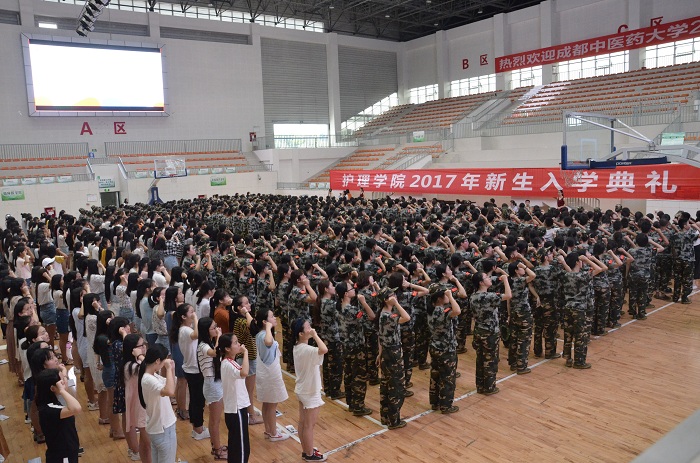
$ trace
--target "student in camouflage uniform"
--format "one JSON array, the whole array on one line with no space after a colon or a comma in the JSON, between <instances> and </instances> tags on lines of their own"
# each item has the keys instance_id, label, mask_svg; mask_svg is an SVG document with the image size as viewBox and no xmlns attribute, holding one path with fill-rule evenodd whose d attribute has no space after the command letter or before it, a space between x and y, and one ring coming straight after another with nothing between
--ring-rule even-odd
<instances>
[{"instance_id":1,"label":"student in camouflage uniform","mask_svg":"<svg viewBox=\"0 0 700 463\"><path fill-rule=\"evenodd\" d=\"M365 342L365 348L367 363L366 367L368 383L374 386L380 383L376 359L379 352L377 329L376 323L368 317L363 317ZM360 304L364 301L375 314L378 311L376 297L379 290L379 285L374 281L374 277L367 271L360 271L357 280L357 297Z\"/></svg>"},{"instance_id":2,"label":"student in camouflage uniform","mask_svg":"<svg viewBox=\"0 0 700 463\"><path fill-rule=\"evenodd\" d=\"M289 316L289 320L296 320L299 318L310 320L310 309L309 305L316 301L317 296L310 284L308 279L301 270L298 269L293 271L289 279L289 286L287 290L286 296ZM294 373L293 358L290 351L289 361L287 364L287 368L290 373Z\"/></svg>"},{"instance_id":3,"label":"student in camouflage uniform","mask_svg":"<svg viewBox=\"0 0 700 463\"><path fill-rule=\"evenodd\" d=\"M289 315L289 310L287 300L290 286L289 281L292 271L288 264L282 263L278 266L278 272L279 283L276 288L275 305L275 314L280 318L282 326L282 360L285 364L289 364L294 344L292 336Z\"/></svg>"},{"instance_id":4,"label":"student in camouflage uniform","mask_svg":"<svg viewBox=\"0 0 700 463\"><path fill-rule=\"evenodd\" d=\"M566 360L566 366L581 369L591 368L591 364L586 362L587 354L587 347L590 335L587 327L586 314L589 298L589 293L592 277L601 272L601 268L586 256L576 251L572 251L564 258L560 257L566 265L566 271L563 276L563 289L565 301L564 315L567 320L563 356ZM590 270L584 270L583 265L590 266ZM572 346L573 345L574 359L571 358Z\"/></svg>"},{"instance_id":5,"label":"student in camouflage uniform","mask_svg":"<svg viewBox=\"0 0 700 463\"><path fill-rule=\"evenodd\" d=\"M476 381L477 393L488 395L496 394L500 391L496 385L496 376L498 371L500 330L499 325L499 309L501 302L509 300L512 296L507 275L501 275L500 279L504 287L503 294L487 292L492 285L492 280L489 275L479 272L472 277L472 283L476 290L469 300L474 316L475 322L472 345L476 352Z\"/></svg>"},{"instance_id":6,"label":"student in camouflage uniform","mask_svg":"<svg viewBox=\"0 0 700 463\"><path fill-rule=\"evenodd\" d=\"M322 280L319 284L317 290L318 297L312 309L313 326L318 327L318 334L328 348L328 352L325 357L322 368L324 391L327 396L332 400L342 399L346 396L341 390L343 375L343 344L341 340L340 326L338 322L340 315L337 310L337 303L335 298L336 290L329 280Z\"/></svg>"},{"instance_id":7,"label":"student in camouflage uniform","mask_svg":"<svg viewBox=\"0 0 700 463\"><path fill-rule=\"evenodd\" d=\"M453 319L459 316L461 310L454 298L451 290L447 285L437 284L432 284L429 289L432 309L428 316L431 335L430 346L431 365L429 395L432 410L439 410L444 414L456 413L460 408L453 405L456 378L457 358L457 340L455 334Z\"/></svg>"},{"instance_id":8,"label":"student in camouflage uniform","mask_svg":"<svg viewBox=\"0 0 700 463\"><path fill-rule=\"evenodd\" d=\"M673 230L669 226L669 221L665 218L659 219L658 233L663 235L666 239L667 242L663 244L664 246L664 251L657 253L657 260L658 288L658 293L654 296L660 299L668 300L669 296L664 293L671 292L670 286L670 282L673 271L673 260L671 246L670 242Z\"/></svg>"},{"instance_id":9,"label":"student in camouflage uniform","mask_svg":"<svg viewBox=\"0 0 700 463\"><path fill-rule=\"evenodd\" d=\"M692 290L695 261L694 244L698 237L698 232L700 228L697 223L691 223L688 218L682 217L678 222L678 226L676 232L673 237L674 248L673 263L673 274L674 280L673 297L673 301L676 302L680 299L682 304L690 304L689 296Z\"/></svg>"},{"instance_id":10,"label":"student in camouflage uniform","mask_svg":"<svg viewBox=\"0 0 700 463\"><path fill-rule=\"evenodd\" d=\"M659 250L663 250L663 246L649 240L648 235L641 233L635 237L634 247L629 252L634 259L630 265L628 278L629 294L629 314L639 320L646 320L646 315L648 286L651 275L653 246Z\"/></svg>"},{"instance_id":11,"label":"student in camouflage uniform","mask_svg":"<svg viewBox=\"0 0 700 463\"><path fill-rule=\"evenodd\" d=\"M534 304L535 308L533 312L534 324L534 330L533 334L534 344L533 350L535 357L541 357L543 353L542 343L544 338L544 354L546 359L553 359L561 357L556 351L558 320L555 306L556 282L558 278L559 268L552 265L554 254L552 248L542 248L537 252L539 263L534 270L536 277L531 283L534 293Z\"/></svg>"},{"instance_id":12,"label":"student in camouflage uniform","mask_svg":"<svg viewBox=\"0 0 700 463\"><path fill-rule=\"evenodd\" d=\"M604 264L604 271L599 273L593 277L592 282L594 293L594 313L592 330L592 334L602 336L607 335L606 329L609 316L611 297L610 283L608 273L609 265L612 265L613 260L610 256L606 254L606 245L602 242L594 243L592 255L597 259L596 263L600 263Z\"/></svg>"},{"instance_id":13,"label":"student in camouflage uniform","mask_svg":"<svg viewBox=\"0 0 700 463\"><path fill-rule=\"evenodd\" d=\"M610 304L607 328L621 328L619 321L621 316L624 297L623 288L623 271L629 261L630 263L633 259L629 253L622 247L618 247L614 241L610 240L608 242L609 253L616 262L608 268L608 278L610 286Z\"/></svg>"},{"instance_id":14,"label":"student in camouflage uniform","mask_svg":"<svg viewBox=\"0 0 700 463\"><path fill-rule=\"evenodd\" d=\"M395 296L399 304L408 313L410 318L408 322L401 324L400 328L401 332L401 344L403 356L404 376L406 393L406 397L414 396L414 392L409 390L413 385L412 381L413 359L415 345L415 341L413 327L413 300L417 297L422 297L428 294L427 288L413 284L407 281L403 273L397 271L390 274L387 281L388 287L395 292Z\"/></svg>"},{"instance_id":15,"label":"student in camouflage uniform","mask_svg":"<svg viewBox=\"0 0 700 463\"><path fill-rule=\"evenodd\" d=\"M509 344L508 361L512 371L516 371L520 375L527 374L531 372L527 365L532 338L533 322L532 312L529 302L529 290L528 286L535 278L535 273L522 262L511 262L508 266L508 271L512 296L508 302L509 314L509 324L511 340Z\"/></svg>"},{"instance_id":16,"label":"student in camouflage uniform","mask_svg":"<svg viewBox=\"0 0 700 463\"><path fill-rule=\"evenodd\" d=\"M365 315L364 310L353 303L355 296L355 287L343 282L336 284L335 290L337 297L337 305L336 312L340 315L343 338L344 372L345 393L349 410L356 416L370 415L373 411L365 406L365 399L367 386L366 371L366 361L364 345L363 319ZM370 318L374 318L373 312Z\"/></svg>"},{"instance_id":17,"label":"student in camouflage uniform","mask_svg":"<svg viewBox=\"0 0 700 463\"><path fill-rule=\"evenodd\" d=\"M413 361L413 366L423 370L429 369L430 365L427 363L427 359L431 337L428 322L428 312L427 314L428 302L426 296L414 298L413 308L415 346ZM420 263L413 262L408 265L408 269L411 275L410 283L425 287L431 282L430 278Z\"/></svg>"},{"instance_id":18,"label":"student in camouflage uniform","mask_svg":"<svg viewBox=\"0 0 700 463\"><path fill-rule=\"evenodd\" d=\"M389 288L383 288L377 296L381 309L378 318L378 331L380 350L377 360L382 373L380 389L381 422L390 429L398 429L406 426L406 421L401 420L400 413L405 396L405 388L403 358L401 347L401 335L399 325L410 321L410 316L397 301L393 291Z\"/></svg>"}]
</instances>

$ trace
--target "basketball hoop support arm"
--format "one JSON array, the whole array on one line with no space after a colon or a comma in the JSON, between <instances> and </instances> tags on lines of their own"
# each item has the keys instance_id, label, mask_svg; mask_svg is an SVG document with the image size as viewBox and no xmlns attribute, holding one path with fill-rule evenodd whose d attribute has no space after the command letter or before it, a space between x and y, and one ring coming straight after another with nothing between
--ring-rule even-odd
<instances>
[{"instance_id":1,"label":"basketball hoop support arm","mask_svg":"<svg viewBox=\"0 0 700 463\"><path fill-rule=\"evenodd\" d=\"M564 114L564 124L567 118L574 118L605 129L643 141L648 145L650 151L656 150L656 146L653 140L646 137L637 131L633 129L616 118L600 114L588 113L571 112ZM631 133L587 119L586 117L606 118L612 123L617 122L632 132ZM566 144L566 137L564 137L564 144Z\"/></svg>"}]
</instances>

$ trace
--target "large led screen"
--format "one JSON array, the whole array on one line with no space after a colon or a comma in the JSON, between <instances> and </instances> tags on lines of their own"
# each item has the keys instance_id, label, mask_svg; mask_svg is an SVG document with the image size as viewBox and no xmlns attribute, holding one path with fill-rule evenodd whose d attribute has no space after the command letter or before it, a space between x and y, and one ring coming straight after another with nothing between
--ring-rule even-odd
<instances>
[{"instance_id":1,"label":"large led screen","mask_svg":"<svg viewBox=\"0 0 700 463\"><path fill-rule=\"evenodd\" d=\"M161 50L156 48L126 47L30 39L28 43L32 84L28 87L32 92L36 112L49 111L164 111L164 92Z\"/></svg>"}]
</instances>

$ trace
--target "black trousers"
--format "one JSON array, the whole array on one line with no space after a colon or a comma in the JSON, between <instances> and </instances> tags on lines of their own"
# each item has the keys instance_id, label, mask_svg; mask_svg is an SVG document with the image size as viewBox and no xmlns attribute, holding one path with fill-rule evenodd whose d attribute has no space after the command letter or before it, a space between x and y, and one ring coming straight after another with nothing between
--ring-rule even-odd
<instances>
[{"instance_id":1,"label":"black trousers","mask_svg":"<svg viewBox=\"0 0 700 463\"><path fill-rule=\"evenodd\" d=\"M228 431L228 439L227 443L228 447L228 463L247 463L250 455L250 448L248 422L248 414L247 409L239 409L237 413L225 413L225 421Z\"/></svg>"},{"instance_id":2,"label":"black trousers","mask_svg":"<svg viewBox=\"0 0 700 463\"><path fill-rule=\"evenodd\" d=\"M190 417L190 422L195 428L203 426L204 422L204 414L205 400L203 390L204 379L201 373L192 374L190 373L185 373L190 399L188 412Z\"/></svg>"}]
</instances>

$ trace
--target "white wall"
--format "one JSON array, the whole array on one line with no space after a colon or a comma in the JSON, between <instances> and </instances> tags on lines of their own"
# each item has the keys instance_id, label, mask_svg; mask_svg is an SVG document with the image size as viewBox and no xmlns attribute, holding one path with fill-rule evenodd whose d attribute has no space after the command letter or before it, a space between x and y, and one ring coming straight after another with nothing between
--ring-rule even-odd
<instances>
[{"instance_id":1,"label":"white wall","mask_svg":"<svg viewBox=\"0 0 700 463\"><path fill-rule=\"evenodd\" d=\"M340 159L344 158L357 149L356 147L341 147L337 148L297 149L271 149L254 151L262 162L273 164L271 168L279 173L279 182L290 183L298 183L306 181L309 177L313 176Z\"/></svg>"},{"instance_id":2,"label":"white wall","mask_svg":"<svg viewBox=\"0 0 700 463\"><path fill-rule=\"evenodd\" d=\"M447 31L447 39L445 45L437 43L442 32L404 43L404 71L406 75L400 86L404 92L413 87L439 83L439 70L446 67L448 71L447 82L495 72L495 57L616 33L620 25L625 24L631 29L647 27L651 18L662 16L664 22L692 17L700 15L700 2L692 0L550 0L533 7L499 15ZM639 69L639 51L632 51L630 62L631 69ZM545 84L551 80L551 65L543 70ZM499 74L498 89L505 89L505 76ZM462 61L469 58L469 66L467 70L462 69ZM481 65L479 57L487 54L487 64ZM442 45L447 49L445 53L438 52ZM449 63L439 62L442 55Z\"/></svg>"},{"instance_id":3,"label":"white wall","mask_svg":"<svg viewBox=\"0 0 700 463\"><path fill-rule=\"evenodd\" d=\"M92 205L101 206L96 182L87 182L58 183L42 185L23 185L7 187L1 187L2 190L22 190L25 196L25 200L1 201L0 208L3 216L9 214L19 219L21 213L30 213L35 216L43 213L45 207L55 207L57 213L63 210L76 216L80 208L89 209ZM88 199L95 199L89 202Z\"/></svg>"}]
</instances>

